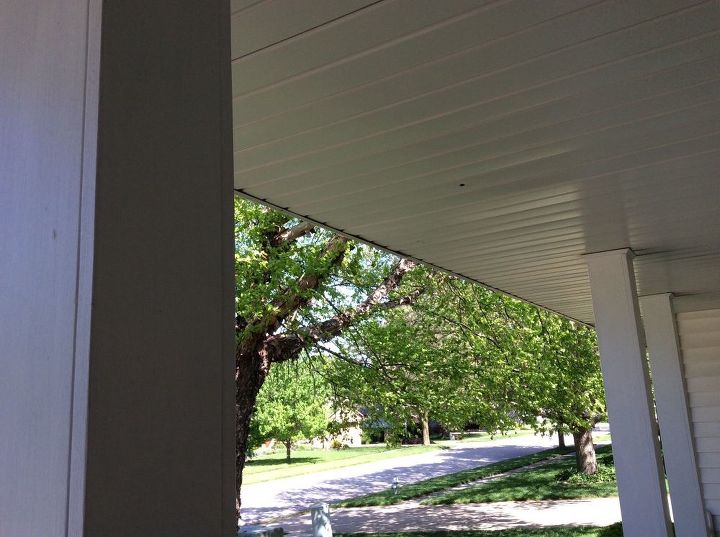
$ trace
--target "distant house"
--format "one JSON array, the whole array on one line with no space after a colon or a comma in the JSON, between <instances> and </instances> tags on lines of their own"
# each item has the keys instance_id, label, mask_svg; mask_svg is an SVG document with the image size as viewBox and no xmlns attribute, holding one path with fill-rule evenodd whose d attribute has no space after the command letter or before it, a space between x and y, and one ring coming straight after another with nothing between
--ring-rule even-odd
<instances>
[{"instance_id":1,"label":"distant house","mask_svg":"<svg viewBox=\"0 0 720 537\"><path fill-rule=\"evenodd\" d=\"M331 432L324 437L313 439L312 445L319 448L328 449L341 446L346 447L359 447L362 443L362 435L363 431L361 425L364 418L363 414L359 411L354 411L350 412L337 410L333 412L329 417L329 421Z\"/></svg>"}]
</instances>

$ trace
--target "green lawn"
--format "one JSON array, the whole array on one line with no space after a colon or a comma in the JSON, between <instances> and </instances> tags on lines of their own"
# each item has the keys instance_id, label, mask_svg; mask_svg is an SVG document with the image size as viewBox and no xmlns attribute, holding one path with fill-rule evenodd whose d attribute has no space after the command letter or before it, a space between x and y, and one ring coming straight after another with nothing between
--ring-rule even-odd
<instances>
[{"instance_id":1,"label":"green lawn","mask_svg":"<svg viewBox=\"0 0 720 537\"><path fill-rule=\"evenodd\" d=\"M392 458L418 454L443 448L437 445L429 446L404 446L397 448L389 449L384 446L374 446L339 449L302 449L293 451L290 463L286 463L284 448L276 453L257 457L247 462L243 474L243 484L251 484L340 468Z\"/></svg>"},{"instance_id":2,"label":"green lawn","mask_svg":"<svg viewBox=\"0 0 720 537\"><path fill-rule=\"evenodd\" d=\"M524 472L517 473L497 480L456 491L452 491L440 496L429 498L421 503L428 505L506 501L565 499L612 496L618 494L615 479L609 481L579 480L571 482L558 480L558 474L574 469L575 461L573 457L552 463ZM612 454L610 445L597 449L598 462L608 467L612 465Z\"/></svg>"},{"instance_id":3,"label":"green lawn","mask_svg":"<svg viewBox=\"0 0 720 537\"><path fill-rule=\"evenodd\" d=\"M389 490L350 499L334 504L338 507L358 507L396 504L406 500L419 497L459 485L481 479L541 461L562 453L570 453L573 448L566 448L562 450L556 448L525 456L502 461L471 469L402 486L395 495Z\"/></svg>"},{"instance_id":4,"label":"green lawn","mask_svg":"<svg viewBox=\"0 0 720 537\"><path fill-rule=\"evenodd\" d=\"M446 531L424 532L392 533L362 534L336 534L336 537L448 537L622 537L623 533L620 523L607 527L552 527L541 529L520 529L477 531Z\"/></svg>"},{"instance_id":5,"label":"green lawn","mask_svg":"<svg viewBox=\"0 0 720 537\"><path fill-rule=\"evenodd\" d=\"M463 438L458 440L440 440L434 441L440 445L450 446L457 445L458 443L479 442L485 442L502 438L521 436L531 436L536 433L530 429L516 429L518 430L509 431L505 434L501 434L497 433L493 435L489 433L480 431L463 432Z\"/></svg>"}]
</instances>

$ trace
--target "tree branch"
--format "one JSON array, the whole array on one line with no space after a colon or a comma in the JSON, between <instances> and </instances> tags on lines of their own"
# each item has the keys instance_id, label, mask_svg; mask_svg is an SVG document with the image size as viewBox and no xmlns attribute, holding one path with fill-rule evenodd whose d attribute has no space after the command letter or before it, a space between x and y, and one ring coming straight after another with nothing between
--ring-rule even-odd
<instances>
[{"instance_id":1,"label":"tree branch","mask_svg":"<svg viewBox=\"0 0 720 537\"><path fill-rule=\"evenodd\" d=\"M397 263L391 272L366 299L354 308L342 312L308 329L305 334L291 334L287 333L270 335L265 341L264 350L273 362L281 362L291 359L309 344L327 341L339 334L357 319L367 314L375 308L387 308L410 304L420 296L424 290L417 289L407 296L385 302L382 301L399 286L404 276L416 266L416 262L404 259Z\"/></svg>"},{"instance_id":2,"label":"tree branch","mask_svg":"<svg viewBox=\"0 0 720 537\"><path fill-rule=\"evenodd\" d=\"M394 268L381 284L362 302L357 307L345 311L311 328L308 332L309 337L315 341L326 341L339 333L356 319L365 315L372 309L382 304L383 299L399 286L406 273L415 268L416 262L404 258ZM410 297L395 300L395 306L411 303L414 299ZM422 291L420 291L415 298L420 295Z\"/></svg>"},{"instance_id":3,"label":"tree branch","mask_svg":"<svg viewBox=\"0 0 720 537\"><path fill-rule=\"evenodd\" d=\"M457 326L463 330L464 332L486 340L494 345L497 349L502 349L502 348L498 341L493 337L481 332L476 331L476 330L469 326L461 320L452 318L440 313L434 313L434 315L440 318L453 325Z\"/></svg>"},{"instance_id":4,"label":"tree branch","mask_svg":"<svg viewBox=\"0 0 720 537\"><path fill-rule=\"evenodd\" d=\"M398 298L381 303L377 305L376 309L391 309L402 306L412 304L425 292L425 288L419 287L414 290L406 295Z\"/></svg>"},{"instance_id":5,"label":"tree branch","mask_svg":"<svg viewBox=\"0 0 720 537\"><path fill-rule=\"evenodd\" d=\"M298 282L298 289L293 291L287 290L284 296L275 300L273 304L273 312L253 320L242 329L236 353L236 360L239 368L242 356L249 356L256 350L264 371L268 371L274 355L271 351L272 345L268 346L272 341L273 335L287 318L300 308L304 307L311 300L313 290L317 289L333 270L337 266L342 262L348 246L349 240L343 237L336 236L326 244L324 258L326 262L322 270L304 275Z\"/></svg>"},{"instance_id":6,"label":"tree branch","mask_svg":"<svg viewBox=\"0 0 720 537\"><path fill-rule=\"evenodd\" d=\"M322 345L316 343L315 348L321 352L325 352L342 360L353 365L363 367L367 367L367 365L357 361L341 353Z\"/></svg>"},{"instance_id":7,"label":"tree branch","mask_svg":"<svg viewBox=\"0 0 720 537\"><path fill-rule=\"evenodd\" d=\"M322 282L329 275L333 268L341 264L347 249L348 239L337 235L327 243L324 256L327 263L323 270L303 275L298 281L296 290L286 292L284 296L272 302L276 313L266 316L262 321L262 332L271 334L275 332L280 325L287 317L306 305L313 295L309 292L318 288Z\"/></svg>"},{"instance_id":8,"label":"tree branch","mask_svg":"<svg viewBox=\"0 0 720 537\"><path fill-rule=\"evenodd\" d=\"M269 243L271 247L275 247L292 242L314 231L315 225L308 222L301 222L298 224L289 228L282 228L270 238Z\"/></svg>"}]
</instances>

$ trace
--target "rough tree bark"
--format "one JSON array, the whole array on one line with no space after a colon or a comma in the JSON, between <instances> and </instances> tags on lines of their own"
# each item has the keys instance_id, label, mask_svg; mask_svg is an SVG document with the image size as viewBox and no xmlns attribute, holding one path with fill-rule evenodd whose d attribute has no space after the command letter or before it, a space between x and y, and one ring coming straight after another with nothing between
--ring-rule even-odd
<instances>
[{"instance_id":1,"label":"rough tree bark","mask_svg":"<svg viewBox=\"0 0 720 537\"><path fill-rule=\"evenodd\" d=\"M389 294L399 286L404 275L416 266L414 262L404 259L397 263L387 278L356 308L339 313L335 316L307 329L302 333L277 332L285 320L309 303L315 291L325 282L342 262L350 242L345 238L337 236L328 242L324 249L325 268L320 272L306 274L298 282L297 289L290 291L274 301L272 312L258 319L237 319L238 340L236 354L236 516L240 519L242 477L245 464L251 419L257 397L272 364L297 358L303 350L315 344L332 339L360 317L379 307L388 308L411 303L423 290L418 290L405 297L393 300L386 300ZM268 250L281 247L313 231L313 225L302 223L292 228L279 230L267 237L266 244Z\"/></svg>"},{"instance_id":2,"label":"rough tree bark","mask_svg":"<svg viewBox=\"0 0 720 537\"><path fill-rule=\"evenodd\" d=\"M597 463L592 434L592 428L587 428L573 431L575 450L577 471L591 476L597 472Z\"/></svg>"},{"instance_id":3,"label":"rough tree bark","mask_svg":"<svg viewBox=\"0 0 720 537\"><path fill-rule=\"evenodd\" d=\"M425 411L421 413L422 435L423 445L428 446L431 444L429 425L429 412Z\"/></svg>"}]
</instances>

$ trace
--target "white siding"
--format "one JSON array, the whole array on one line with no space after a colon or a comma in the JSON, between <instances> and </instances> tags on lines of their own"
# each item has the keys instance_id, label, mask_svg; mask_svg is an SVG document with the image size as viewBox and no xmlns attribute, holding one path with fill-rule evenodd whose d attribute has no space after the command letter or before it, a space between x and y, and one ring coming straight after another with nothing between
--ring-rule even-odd
<instances>
[{"instance_id":1,"label":"white siding","mask_svg":"<svg viewBox=\"0 0 720 537\"><path fill-rule=\"evenodd\" d=\"M716 531L720 526L720 308L688 313L679 313L677 317L680 336L692 418L697 456L706 507L713 514Z\"/></svg>"}]
</instances>

